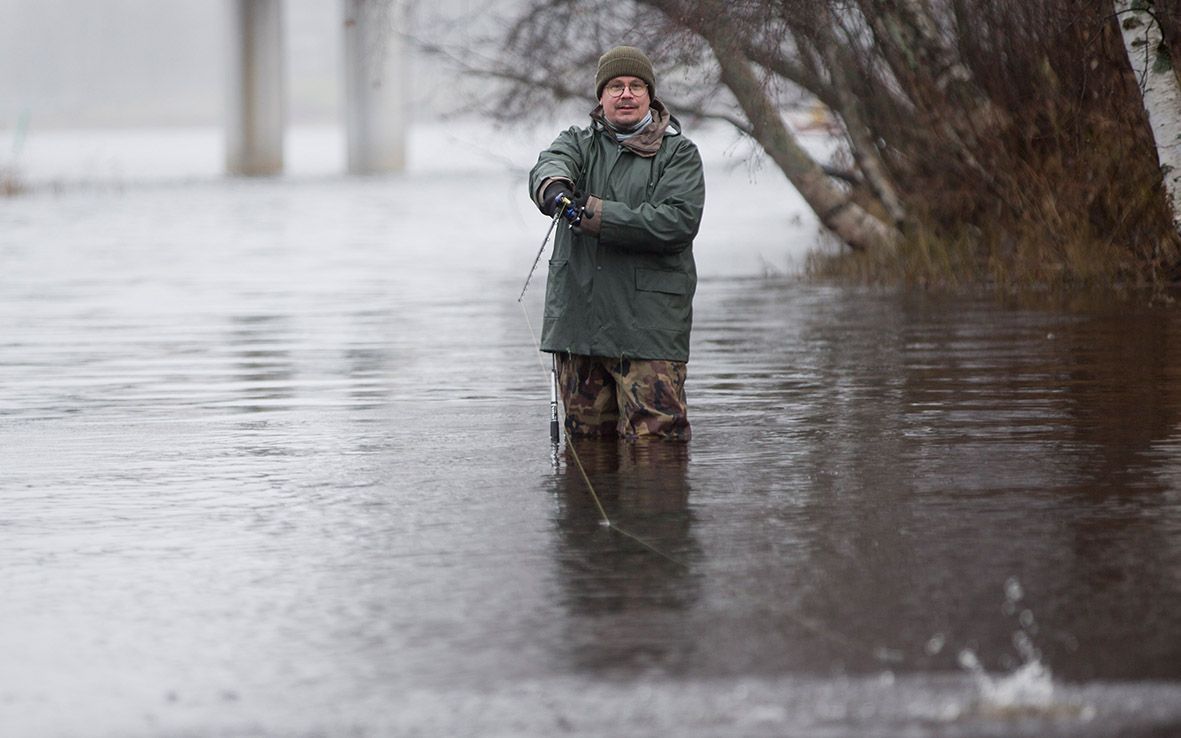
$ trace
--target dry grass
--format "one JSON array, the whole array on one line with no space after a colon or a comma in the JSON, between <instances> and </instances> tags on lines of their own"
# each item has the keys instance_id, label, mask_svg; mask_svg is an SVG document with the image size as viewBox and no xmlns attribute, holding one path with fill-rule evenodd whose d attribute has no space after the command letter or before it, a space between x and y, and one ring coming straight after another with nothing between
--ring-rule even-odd
<instances>
[{"instance_id":1,"label":"dry grass","mask_svg":"<svg viewBox=\"0 0 1181 738\"><path fill-rule=\"evenodd\" d=\"M1181 279L1181 241L1174 227L1140 97L1109 13L1061 0L986 0L957 7L976 35L959 37L958 55L970 69L971 93L957 99L932 86L922 75L899 76L898 83L917 107L906 113L896 90L884 84L863 90L859 103L908 209L905 240L893 258L861 254L813 261L813 273L869 281L953 287L968 284L1041 287L1164 289ZM999 115L965 122L961 100ZM881 67L882 59L871 55L864 62L866 71ZM878 8L878 0L859 0L866 9Z\"/></svg>"}]
</instances>

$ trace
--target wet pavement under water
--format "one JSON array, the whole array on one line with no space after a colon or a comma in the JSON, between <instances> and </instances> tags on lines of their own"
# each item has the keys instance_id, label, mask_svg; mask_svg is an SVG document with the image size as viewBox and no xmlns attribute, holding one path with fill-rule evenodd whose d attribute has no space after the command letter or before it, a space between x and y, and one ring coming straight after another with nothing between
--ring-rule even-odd
<instances>
[{"instance_id":1,"label":"wet pavement under water","mask_svg":"<svg viewBox=\"0 0 1181 738\"><path fill-rule=\"evenodd\" d=\"M743 215L714 210L698 244L702 265L688 390L695 438L688 446L581 441L574 448L612 525L606 526L568 447L549 446L547 378L516 297L546 224L523 205L497 229L430 209L454 190L454 177L210 184L37 195L0 204L0 733L6 736L305 735L699 735L908 736L1181 735L1181 312L1137 299L1022 302L840 287L724 269L730 254L758 250L733 232L760 228ZM536 329L545 269L524 302ZM519 201L515 177L484 175ZM765 244L783 232L769 219Z\"/></svg>"}]
</instances>

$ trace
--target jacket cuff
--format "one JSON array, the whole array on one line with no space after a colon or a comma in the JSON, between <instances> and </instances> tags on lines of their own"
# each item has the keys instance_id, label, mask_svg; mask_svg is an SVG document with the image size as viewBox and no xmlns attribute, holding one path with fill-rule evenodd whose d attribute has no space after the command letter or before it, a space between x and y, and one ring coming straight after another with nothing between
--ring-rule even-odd
<instances>
[{"instance_id":1,"label":"jacket cuff","mask_svg":"<svg viewBox=\"0 0 1181 738\"><path fill-rule=\"evenodd\" d=\"M578 227L582 234L594 237L598 237L601 229L602 215L602 208L603 202L601 198L592 195L588 197L581 220Z\"/></svg>"}]
</instances>

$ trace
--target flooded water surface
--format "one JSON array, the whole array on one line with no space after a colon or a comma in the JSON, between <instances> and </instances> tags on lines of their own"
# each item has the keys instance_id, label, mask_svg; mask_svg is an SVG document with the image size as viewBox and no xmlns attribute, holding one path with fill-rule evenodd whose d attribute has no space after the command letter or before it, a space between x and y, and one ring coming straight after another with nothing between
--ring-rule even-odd
<instances>
[{"instance_id":1,"label":"flooded water surface","mask_svg":"<svg viewBox=\"0 0 1181 738\"><path fill-rule=\"evenodd\" d=\"M1181 735L1181 322L1176 307L1135 300L1007 302L996 297L913 294L806 283L766 267L788 260L786 215L747 212L724 174L711 179L722 207L709 211L698 248L701 273L689 384L694 440L686 446L585 443L553 449L548 441L548 372L534 349L545 270L541 267L522 306L515 302L546 225L523 201L519 175L482 173L474 185L494 194L487 213L454 201L464 178L442 174L393 179L191 184L39 194L0 203L0 728L3 736L488 735L1098 736Z\"/></svg>"}]
</instances>

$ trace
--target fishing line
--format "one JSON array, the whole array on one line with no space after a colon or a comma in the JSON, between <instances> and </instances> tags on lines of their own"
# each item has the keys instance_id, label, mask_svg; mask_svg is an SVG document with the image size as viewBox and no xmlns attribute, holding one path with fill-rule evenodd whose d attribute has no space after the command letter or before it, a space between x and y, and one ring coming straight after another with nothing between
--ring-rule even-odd
<instances>
[{"instance_id":1,"label":"fishing line","mask_svg":"<svg viewBox=\"0 0 1181 738\"><path fill-rule=\"evenodd\" d=\"M634 540L665 558L687 569L687 566L634 535L621 528L610 519L592 482L571 439L567 437L567 447L584 482L601 519L601 525L613 529ZM525 320L537 350L539 367L544 374L546 368L541 358L540 344L525 305L521 301L521 305Z\"/></svg>"},{"instance_id":2,"label":"fishing line","mask_svg":"<svg viewBox=\"0 0 1181 738\"><path fill-rule=\"evenodd\" d=\"M600 517L600 524L619 533L659 556L687 571L689 566L640 537L620 527L610 519L571 439L567 436L567 448L585 484ZM533 274L558 221L562 216L563 210L559 209L552 219L517 301L521 307L533 344L536 348L539 367L544 374L546 368L541 358L540 340L533 326L523 299ZM552 360L554 364L550 371L551 395L551 439L556 446L559 441L557 430L556 399L557 376L555 356ZM563 205L569 205L570 201L563 197Z\"/></svg>"},{"instance_id":3,"label":"fishing line","mask_svg":"<svg viewBox=\"0 0 1181 738\"><path fill-rule=\"evenodd\" d=\"M566 447L583 480L600 517L600 524L616 532L687 572L691 570L688 564L669 554L643 538L615 524L607 514L599 496L583 464L572 439L567 435ZM784 617L817 637L851 650L871 653L880 661L898 661L893 658L885 658L883 648L846 635L826 626L822 623L802 615L785 613ZM546 368L541 357L542 352L539 340L523 300L531 278L558 220L562 214L560 209L552 220L517 302L521 306L523 314L536 350L539 367L544 375ZM556 392L556 355L553 360L555 365L550 371L551 392ZM556 398L551 393L551 411L556 423ZM559 441L556 435L552 438L555 448Z\"/></svg>"},{"instance_id":4,"label":"fishing line","mask_svg":"<svg viewBox=\"0 0 1181 738\"><path fill-rule=\"evenodd\" d=\"M542 243L529 272L517 301L521 303L529 284L551 235L558 221L562 217L563 210L559 209L554 215L548 228ZM563 198L563 203L569 202L567 198Z\"/></svg>"}]
</instances>

